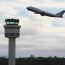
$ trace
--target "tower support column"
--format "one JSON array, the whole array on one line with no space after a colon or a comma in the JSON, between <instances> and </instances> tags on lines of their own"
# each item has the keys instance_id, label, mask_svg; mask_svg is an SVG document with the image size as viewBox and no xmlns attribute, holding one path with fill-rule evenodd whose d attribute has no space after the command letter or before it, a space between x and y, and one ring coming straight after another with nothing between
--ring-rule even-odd
<instances>
[{"instance_id":1,"label":"tower support column","mask_svg":"<svg viewBox=\"0 0 65 65\"><path fill-rule=\"evenodd\" d=\"M8 65L15 65L15 46L16 48L15 42L16 38L9 38L9 58Z\"/></svg>"}]
</instances>

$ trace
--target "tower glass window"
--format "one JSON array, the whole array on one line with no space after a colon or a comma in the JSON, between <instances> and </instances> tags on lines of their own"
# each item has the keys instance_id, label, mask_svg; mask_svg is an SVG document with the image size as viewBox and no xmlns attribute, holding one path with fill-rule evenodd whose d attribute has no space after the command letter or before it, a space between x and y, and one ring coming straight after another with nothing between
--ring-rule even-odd
<instances>
[{"instance_id":1,"label":"tower glass window","mask_svg":"<svg viewBox=\"0 0 65 65\"><path fill-rule=\"evenodd\" d=\"M18 25L19 21L19 19L6 19L5 21L7 25L12 25L10 24L14 25Z\"/></svg>"}]
</instances>

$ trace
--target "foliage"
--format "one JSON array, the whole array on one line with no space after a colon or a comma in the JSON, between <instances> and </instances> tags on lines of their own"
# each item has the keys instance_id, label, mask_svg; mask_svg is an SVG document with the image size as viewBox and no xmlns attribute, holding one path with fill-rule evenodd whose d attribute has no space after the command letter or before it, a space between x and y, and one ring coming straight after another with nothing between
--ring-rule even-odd
<instances>
[{"instance_id":1,"label":"foliage","mask_svg":"<svg viewBox=\"0 0 65 65\"><path fill-rule=\"evenodd\" d=\"M20 58L22 57L16 58L16 65L65 65L65 58L58 57L54 56L56 57L38 57L30 56L32 57L28 57ZM8 65L8 58L4 57L0 57L0 65Z\"/></svg>"}]
</instances>

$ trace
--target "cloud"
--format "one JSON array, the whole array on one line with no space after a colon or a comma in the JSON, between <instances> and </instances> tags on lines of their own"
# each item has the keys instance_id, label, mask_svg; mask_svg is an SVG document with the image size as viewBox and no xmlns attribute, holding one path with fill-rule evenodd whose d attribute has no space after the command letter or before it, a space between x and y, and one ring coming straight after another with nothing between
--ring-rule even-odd
<instances>
[{"instance_id":1,"label":"cloud","mask_svg":"<svg viewBox=\"0 0 65 65\"><path fill-rule=\"evenodd\" d=\"M1 39L0 42L1 42L0 45L0 56L8 56L8 46L4 41L4 45L3 42L2 44L3 40L7 42L5 39L0 38Z\"/></svg>"},{"instance_id":2,"label":"cloud","mask_svg":"<svg viewBox=\"0 0 65 65\"><path fill-rule=\"evenodd\" d=\"M37 0L39 1L35 0L29 0L28 3L29 6L39 7L43 7L56 8L65 8L64 6L65 6L64 2L63 1L59 2L55 2L54 0ZM39 4L40 4L40 5L39 6Z\"/></svg>"},{"instance_id":3,"label":"cloud","mask_svg":"<svg viewBox=\"0 0 65 65\"><path fill-rule=\"evenodd\" d=\"M65 47L64 42L65 44L65 39L64 41L65 37L65 36L62 36L62 37L55 34L53 35L52 33L52 36L50 32L50 34L46 33L48 34L42 34L44 35L40 34L42 35L39 34L34 36L29 35L31 36L22 36L22 38L19 38L22 40L19 40L19 44L17 45L23 45L21 46L26 45L31 45L30 48L32 46L32 50L35 49L33 50L38 49L48 50L51 49L64 49ZM23 47L23 50L25 50L25 47ZM26 49L28 48L30 47L26 47ZM27 49L30 50L31 50L31 49ZM59 48L58 46L59 44ZM22 42L21 43L21 41L22 41ZM17 43L18 43L18 42L17 41ZM22 48L21 49L22 51Z\"/></svg>"},{"instance_id":4,"label":"cloud","mask_svg":"<svg viewBox=\"0 0 65 65\"><path fill-rule=\"evenodd\" d=\"M60 50L54 49L56 50L40 50L36 49L36 50L24 51L20 51L22 52L18 51L16 54L17 58L19 54L20 57L30 57L30 55L33 55L37 57L43 57L41 56L45 57L54 56L52 57L56 56L61 57L65 57L65 55L63 54L65 54L64 50L58 49Z\"/></svg>"},{"instance_id":5,"label":"cloud","mask_svg":"<svg viewBox=\"0 0 65 65\"><path fill-rule=\"evenodd\" d=\"M65 0L52 0L55 2L65 2Z\"/></svg>"}]
</instances>

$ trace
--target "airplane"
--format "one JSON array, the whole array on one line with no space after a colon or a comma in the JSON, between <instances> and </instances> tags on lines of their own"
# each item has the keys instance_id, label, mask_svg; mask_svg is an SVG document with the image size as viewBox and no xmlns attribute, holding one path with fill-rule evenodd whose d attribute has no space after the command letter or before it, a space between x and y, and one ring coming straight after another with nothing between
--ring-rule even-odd
<instances>
[{"instance_id":1,"label":"airplane","mask_svg":"<svg viewBox=\"0 0 65 65\"><path fill-rule=\"evenodd\" d=\"M42 16L46 16L53 17L57 17L62 18L64 13L65 13L65 10L62 11L56 14L51 13L44 11L41 10L37 8L30 6L26 8L28 9L26 10L34 12L36 14L40 14Z\"/></svg>"}]
</instances>

